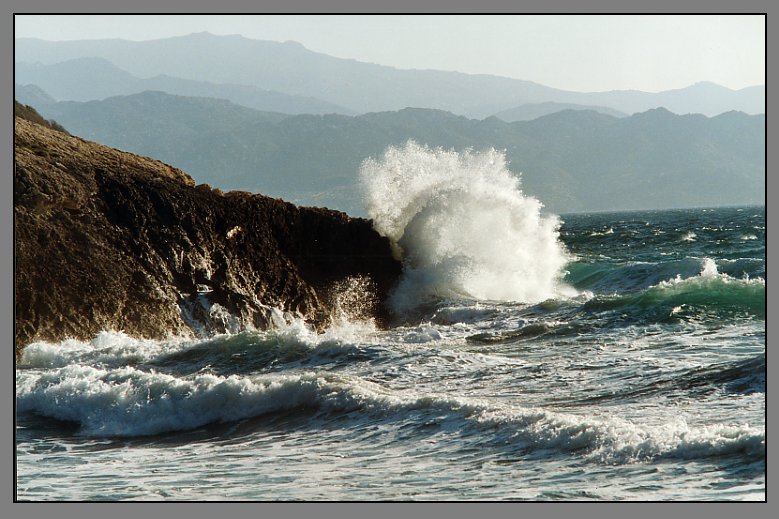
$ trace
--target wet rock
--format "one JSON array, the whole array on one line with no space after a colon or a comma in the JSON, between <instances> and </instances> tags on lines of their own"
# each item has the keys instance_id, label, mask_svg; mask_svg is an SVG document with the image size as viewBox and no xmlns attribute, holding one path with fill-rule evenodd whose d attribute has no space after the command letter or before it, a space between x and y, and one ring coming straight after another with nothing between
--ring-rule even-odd
<instances>
[{"instance_id":1,"label":"wet rock","mask_svg":"<svg viewBox=\"0 0 779 519\"><path fill-rule=\"evenodd\" d=\"M265 329L271 325L275 308L302 316L319 329L327 325L334 311L333 287L349 277L368 279L375 292L369 297L382 302L400 274L400 264L393 258L387 241L374 232L369 221L326 209L298 207L278 199L242 192L223 192L197 184L186 173L157 161L96 144L16 117L15 124L15 161L14 188L16 351L36 340L58 341L67 337L89 339L101 330L116 329L140 337L162 338L170 334L209 334L248 328ZM387 315L380 302L372 310L380 323Z\"/></svg>"}]
</instances>

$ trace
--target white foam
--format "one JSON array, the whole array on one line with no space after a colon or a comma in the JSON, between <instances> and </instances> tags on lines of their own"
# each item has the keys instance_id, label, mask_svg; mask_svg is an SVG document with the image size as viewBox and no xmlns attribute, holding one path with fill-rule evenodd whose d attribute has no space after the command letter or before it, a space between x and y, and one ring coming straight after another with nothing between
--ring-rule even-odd
<instances>
[{"instance_id":1,"label":"white foam","mask_svg":"<svg viewBox=\"0 0 779 519\"><path fill-rule=\"evenodd\" d=\"M459 323L474 323L480 321L495 319L499 313L495 308L489 307L483 307L478 303L474 305L464 306L448 306L438 309L430 319L437 324L448 325Z\"/></svg>"},{"instance_id":2,"label":"white foam","mask_svg":"<svg viewBox=\"0 0 779 519\"><path fill-rule=\"evenodd\" d=\"M238 347L265 346L275 343L282 350L286 349L329 350L348 347L368 341L378 331L372 319L353 319L342 310L326 330L319 333L301 318L274 308L268 308L272 326L268 331L241 330L236 318L219 305L210 305L211 319L223 321L228 333L197 339L173 336L165 340L155 340L132 337L121 331L104 331L99 333L90 341L68 339L58 342L41 341L29 344L23 350L17 366L24 369L44 369L61 368L73 365L89 365L101 368L114 368L146 363L189 350L198 350L210 345L217 349L226 341L235 339L234 345Z\"/></svg>"},{"instance_id":3,"label":"white foam","mask_svg":"<svg viewBox=\"0 0 779 519\"><path fill-rule=\"evenodd\" d=\"M614 229L610 227L608 230L604 231L594 231L590 233L591 238L592 237L599 236L605 236L614 234Z\"/></svg>"},{"instance_id":4,"label":"white foam","mask_svg":"<svg viewBox=\"0 0 779 519\"><path fill-rule=\"evenodd\" d=\"M228 422L264 414L305 407L340 413L360 410L351 417L358 420L371 414L404 421L410 412L424 411L454 422L451 426L459 428L475 427L502 443L514 443L519 448L549 449L582 453L600 462L622 462L660 457L694 458L742 453L758 458L764 456L765 430L747 425L716 425L693 427L681 419L659 424L636 424L614 415L604 418L547 411L543 409L519 407L471 398L459 398L441 394L420 395L417 391L393 391L358 377L322 372L309 372L292 375L221 376L202 374L181 378L167 374L143 371L130 367L107 369L73 365L45 372L29 370L17 373L17 408L18 412L35 411L44 415L80 423L82 434L92 436L136 436L191 429L215 422Z\"/></svg>"},{"instance_id":5,"label":"white foam","mask_svg":"<svg viewBox=\"0 0 779 519\"><path fill-rule=\"evenodd\" d=\"M404 276L392 298L393 307L402 312L430 299L457 297L534 303L572 291L561 284L561 272L569 258L558 238L559 218L541 215L542 204L536 199L523 194L517 177L508 170L504 153L493 149L482 152L467 151L461 152L432 149L409 141L405 146L388 148L380 159L368 159L361 165L361 182L366 200L366 211L378 232L391 240L404 262Z\"/></svg>"},{"instance_id":6,"label":"white foam","mask_svg":"<svg viewBox=\"0 0 779 519\"><path fill-rule=\"evenodd\" d=\"M745 274L743 278L736 278L724 273L719 272L716 262L710 258L703 258L701 262L699 275L685 278L678 274L673 278L661 282L648 288L669 288L677 286L690 288L708 286L713 283L725 285L765 286L765 279L759 277L755 278L751 278Z\"/></svg>"},{"instance_id":7,"label":"white foam","mask_svg":"<svg viewBox=\"0 0 779 519\"><path fill-rule=\"evenodd\" d=\"M704 258L700 274L701 277L708 278L716 277L718 274L718 270L715 261L710 258Z\"/></svg>"},{"instance_id":8,"label":"white foam","mask_svg":"<svg viewBox=\"0 0 779 519\"><path fill-rule=\"evenodd\" d=\"M44 341L32 343L26 346L19 361L19 367L32 368L51 368L62 367L72 364L93 364L114 366L145 362L155 357L187 347L192 342L186 338L176 337L161 341L134 338L120 331L104 331L99 333L90 341L81 341L73 339L67 339L58 343L52 343Z\"/></svg>"}]
</instances>

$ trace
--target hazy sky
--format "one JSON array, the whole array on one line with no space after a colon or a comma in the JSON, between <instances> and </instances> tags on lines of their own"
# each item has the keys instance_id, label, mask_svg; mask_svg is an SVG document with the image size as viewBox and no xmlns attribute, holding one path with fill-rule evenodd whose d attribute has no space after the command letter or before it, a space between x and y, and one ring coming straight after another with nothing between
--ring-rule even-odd
<instances>
[{"instance_id":1,"label":"hazy sky","mask_svg":"<svg viewBox=\"0 0 779 519\"><path fill-rule=\"evenodd\" d=\"M422 16L418 15L370 16L259 15L77 16L24 15L15 17L15 36L55 40L110 38L146 40L206 31L216 34L240 34L249 38L280 41L294 40L315 51L335 56L403 68L434 69L499 75L534 81L557 88L580 91L627 89L655 91L684 87L699 81L711 81L735 89L765 83L765 18L760 15L712 15L646 16L583 15L577 16L500 15Z\"/></svg>"}]
</instances>

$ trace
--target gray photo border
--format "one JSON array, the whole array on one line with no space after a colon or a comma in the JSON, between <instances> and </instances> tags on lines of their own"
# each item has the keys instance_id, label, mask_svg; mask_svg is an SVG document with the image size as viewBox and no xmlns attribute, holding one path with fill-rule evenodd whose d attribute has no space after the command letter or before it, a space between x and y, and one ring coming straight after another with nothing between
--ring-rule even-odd
<instances>
[{"instance_id":1,"label":"gray photo border","mask_svg":"<svg viewBox=\"0 0 779 519\"><path fill-rule=\"evenodd\" d=\"M415 503L19 503L15 503L13 394L15 389L13 365L13 160L13 103L10 95L1 95L0 110L3 116L0 131L0 234L4 246L0 248L0 331L3 345L0 378L0 415L2 422L0 485L3 517L85 519L109 517L120 519L142 515L192 519L216 517L315 517L322 518L424 516L429 518L512 517L654 518L660 516L693 518L771 517L769 505L776 499L771 491L775 486L776 474L767 467L767 503ZM422 12L465 13L721 13L771 13L769 0L743 0L737 3L720 0L703 2L661 0L638 7L611 0L600 0L583 3L570 0L550 0L526 6L509 0L465 1L402 0L368 6L355 0L298 0L253 2L249 0L223 0L216 2L205 0L143 0L109 6L95 0L5 0L0 25L1 61L0 92L13 92L13 13L215 13L418 13ZM776 177L777 153L771 153L771 123L767 117L767 200L779 196L779 181ZM767 434L776 437L777 399L767 398ZM772 225L767 225L767 263L774 264L779 255ZM775 54L767 52L767 95L777 84ZM767 356L769 372L777 372L779 353L772 351ZM779 43L779 37L766 30L767 50L774 51ZM778 113L779 103L768 94L766 114ZM767 292L767 306L776 309L776 293ZM768 460L777 458L775 444L768 440ZM773 324L767 327L768 338L777 338L777 330ZM767 220L778 219L777 211L767 209ZM773 14L779 16L779 7L774 3ZM767 338L767 349L774 349L772 341ZM767 382L768 393L777 384ZM773 18L766 16L766 29Z\"/></svg>"}]
</instances>

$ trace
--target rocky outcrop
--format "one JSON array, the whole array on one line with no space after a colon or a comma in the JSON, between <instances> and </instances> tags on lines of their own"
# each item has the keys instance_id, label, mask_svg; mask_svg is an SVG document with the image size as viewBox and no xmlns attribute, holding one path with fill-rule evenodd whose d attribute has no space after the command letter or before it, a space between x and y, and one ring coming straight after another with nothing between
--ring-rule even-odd
<instances>
[{"instance_id":1,"label":"rocky outcrop","mask_svg":"<svg viewBox=\"0 0 779 519\"><path fill-rule=\"evenodd\" d=\"M14 223L15 235L15 337L17 354L24 345L37 340L88 339L101 330L114 329L141 337L160 338L170 334L200 334L270 327L277 309L299 315L321 329L332 317L346 279L358 279L358 285L371 287L372 295L349 296L364 306L373 299L382 302L401 272L400 264L392 258L388 241L374 232L369 221L326 209L305 208L260 195L241 192L223 193L206 185L197 185L186 173L157 161L92 143L16 117L15 124ZM382 304L366 306L380 320L386 317Z\"/></svg>"}]
</instances>

